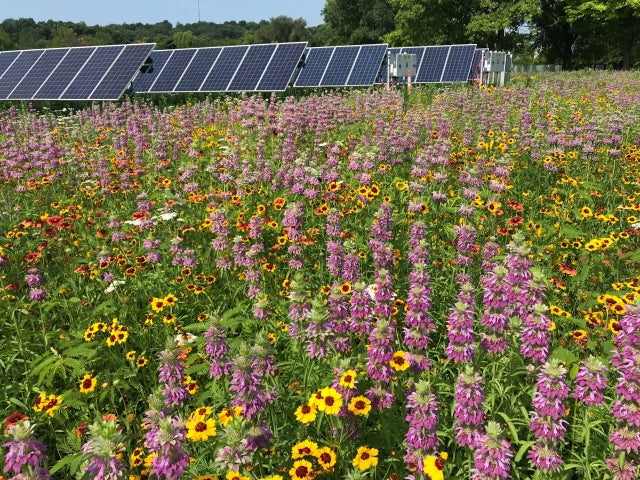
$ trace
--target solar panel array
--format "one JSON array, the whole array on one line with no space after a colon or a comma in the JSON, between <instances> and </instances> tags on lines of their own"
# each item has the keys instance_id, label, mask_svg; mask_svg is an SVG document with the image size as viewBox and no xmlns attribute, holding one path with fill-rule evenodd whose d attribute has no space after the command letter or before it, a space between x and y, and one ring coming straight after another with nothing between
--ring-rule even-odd
<instances>
[{"instance_id":1,"label":"solar panel array","mask_svg":"<svg viewBox=\"0 0 640 480\"><path fill-rule=\"evenodd\" d=\"M304 64L293 86L300 87L328 87L351 86L369 86L374 84L387 50L387 44L376 44L372 45L317 47L308 49Z\"/></svg>"},{"instance_id":2,"label":"solar panel array","mask_svg":"<svg viewBox=\"0 0 640 480\"><path fill-rule=\"evenodd\" d=\"M215 47L152 51L150 56L151 62L138 74L133 83L133 91L137 93L202 92L267 91L282 91L286 89L306 47L306 42Z\"/></svg>"},{"instance_id":3,"label":"solar panel array","mask_svg":"<svg viewBox=\"0 0 640 480\"><path fill-rule=\"evenodd\" d=\"M307 42L196 48L168 50L153 50L154 44L141 44L43 49L0 52L0 100L116 100L130 87L134 93L274 91L284 91L293 81L295 87L330 87L367 86L386 81L388 54L416 54L416 70L412 76L412 83L464 82L478 77L482 70L483 49L476 49L476 44L390 48L385 44L317 47L306 48Z\"/></svg>"},{"instance_id":4,"label":"solar panel array","mask_svg":"<svg viewBox=\"0 0 640 480\"><path fill-rule=\"evenodd\" d=\"M0 52L0 100L117 100L124 92L155 45L155 43L142 44L42 49Z\"/></svg>"}]
</instances>

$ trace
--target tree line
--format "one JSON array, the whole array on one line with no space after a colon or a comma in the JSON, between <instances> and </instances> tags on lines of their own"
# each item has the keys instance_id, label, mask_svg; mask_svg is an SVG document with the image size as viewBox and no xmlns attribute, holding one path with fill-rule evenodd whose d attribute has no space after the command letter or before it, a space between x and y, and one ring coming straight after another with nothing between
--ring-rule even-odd
<instances>
[{"instance_id":1,"label":"tree line","mask_svg":"<svg viewBox=\"0 0 640 480\"><path fill-rule=\"evenodd\" d=\"M30 18L6 19L0 23L0 50L153 42L161 49L299 41L308 41L310 46L364 44L384 42L392 46L400 46L475 43L481 47L514 52L516 64L546 63L561 64L565 70L598 66L627 69L640 66L640 2L635 0L337 0L327 0L323 9L324 24L309 27L304 19L279 16L258 22L228 21L223 23L203 22L173 25L169 22L97 25L90 26L82 22L45 21L37 22Z\"/></svg>"}]
</instances>

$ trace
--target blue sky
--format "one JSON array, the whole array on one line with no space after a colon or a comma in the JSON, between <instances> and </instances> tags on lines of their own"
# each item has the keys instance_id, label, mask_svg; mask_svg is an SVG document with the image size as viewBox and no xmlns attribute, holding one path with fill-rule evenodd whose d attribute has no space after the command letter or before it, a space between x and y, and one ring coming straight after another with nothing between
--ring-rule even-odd
<instances>
[{"instance_id":1,"label":"blue sky","mask_svg":"<svg viewBox=\"0 0 640 480\"><path fill-rule=\"evenodd\" d=\"M281 15L285 15L294 18L305 18L309 27L323 23L321 12L326 0L155 0L0 0L0 21L9 18L32 18L36 21L57 20L77 22L83 21L89 25L98 25L130 23L156 23L168 19L172 24L197 22L199 18L203 21L219 23L230 20L260 21Z\"/></svg>"}]
</instances>

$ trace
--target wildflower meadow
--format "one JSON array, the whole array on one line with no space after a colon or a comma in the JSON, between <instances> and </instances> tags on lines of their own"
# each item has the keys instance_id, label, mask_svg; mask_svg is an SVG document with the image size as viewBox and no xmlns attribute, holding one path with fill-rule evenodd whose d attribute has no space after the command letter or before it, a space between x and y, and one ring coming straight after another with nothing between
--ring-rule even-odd
<instances>
[{"instance_id":1,"label":"wildflower meadow","mask_svg":"<svg viewBox=\"0 0 640 480\"><path fill-rule=\"evenodd\" d=\"M0 111L0 414L4 479L308 480L313 479L637 479L640 444L640 116L640 85L637 73L600 71L517 77L505 88L471 85L315 91L300 97L241 95L160 107L144 97L68 111L10 107Z\"/></svg>"}]
</instances>

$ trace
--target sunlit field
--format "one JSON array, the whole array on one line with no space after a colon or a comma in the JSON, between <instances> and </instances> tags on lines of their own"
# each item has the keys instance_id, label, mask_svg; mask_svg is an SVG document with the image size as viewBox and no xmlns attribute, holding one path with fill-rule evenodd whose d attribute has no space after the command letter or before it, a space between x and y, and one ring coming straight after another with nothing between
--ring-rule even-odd
<instances>
[{"instance_id":1,"label":"sunlit field","mask_svg":"<svg viewBox=\"0 0 640 480\"><path fill-rule=\"evenodd\" d=\"M50 114L11 109L0 112L0 357L4 479L363 479L635 479L640 445L640 268L640 82L637 73L581 72L514 78L506 89L479 85L318 93L299 99L246 96L161 109L143 100L100 105L82 111Z\"/></svg>"}]
</instances>

